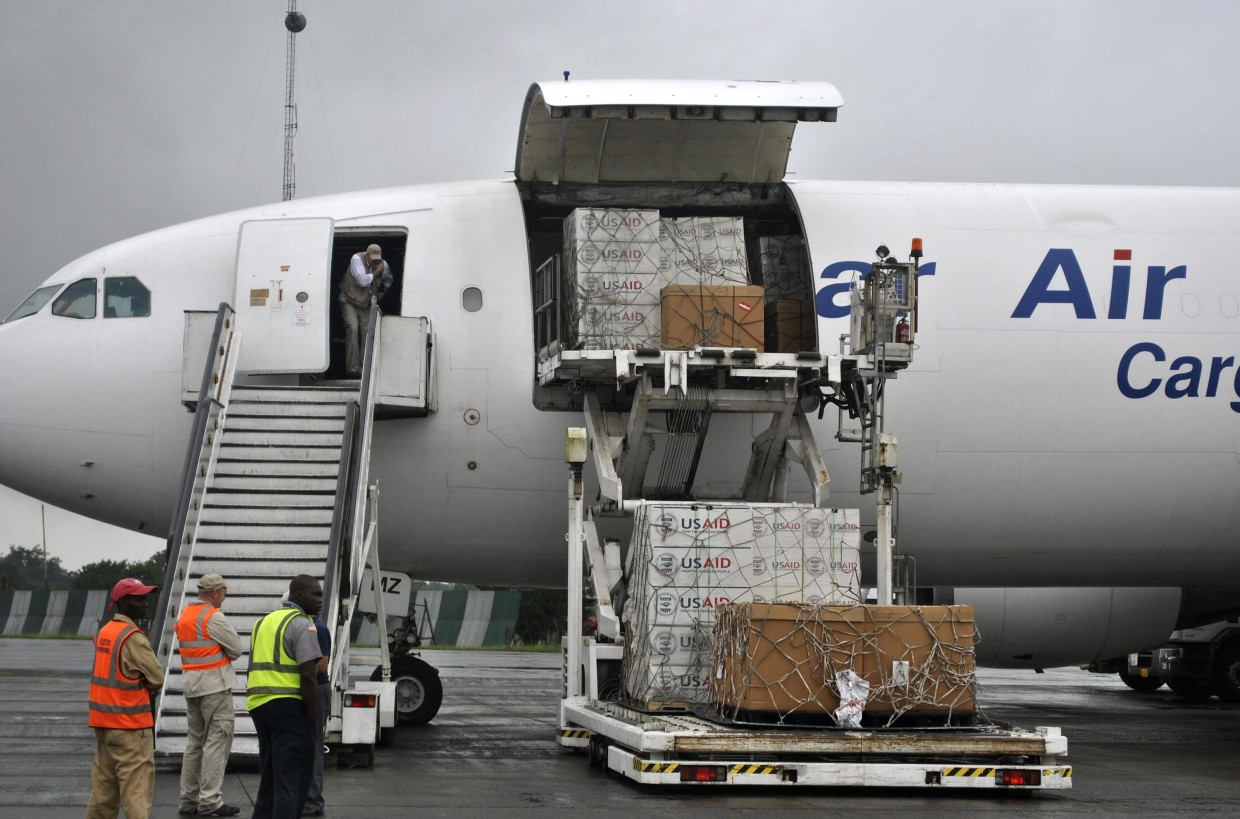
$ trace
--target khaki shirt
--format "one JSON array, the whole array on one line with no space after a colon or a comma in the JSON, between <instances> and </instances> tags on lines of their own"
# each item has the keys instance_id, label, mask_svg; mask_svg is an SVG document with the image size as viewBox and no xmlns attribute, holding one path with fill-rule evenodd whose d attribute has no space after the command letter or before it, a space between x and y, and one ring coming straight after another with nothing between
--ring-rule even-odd
<instances>
[{"instance_id":1,"label":"khaki shirt","mask_svg":"<svg viewBox=\"0 0 1240 819\"><path fill-rule=\"evenodd\" d=\"M133 678L141 677L148 689L156 691L162 687L165 677L164 670L150 645L146 635L140 630L127 638L122 645L119 662L120 671L128 677ZM137 626L134 621L122 614L116 613L113 619Z\"/></svg>"}]
</instances>

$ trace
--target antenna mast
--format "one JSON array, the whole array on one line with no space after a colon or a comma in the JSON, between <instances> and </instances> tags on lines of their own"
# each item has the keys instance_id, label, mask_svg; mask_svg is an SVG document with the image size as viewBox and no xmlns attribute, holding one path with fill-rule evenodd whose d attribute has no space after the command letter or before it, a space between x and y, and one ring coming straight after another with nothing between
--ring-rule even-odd
<instances>
[{"instance_id":1,"label":"antenna mast","mask_svg":"<svg viewBox=\"0 0 1240 819\"><path fill-rule=\"evenodd\" d=\"M293 157L293 140L297 131L296 107L294 97L295 61L295 35L306 27L306 18L296 10L296 0L289 0L288 12L285 19L287 34L286 83L284 142L283 200L287 201L293 198L295 191L295 171Z\"/></svg>"}]
</instances>

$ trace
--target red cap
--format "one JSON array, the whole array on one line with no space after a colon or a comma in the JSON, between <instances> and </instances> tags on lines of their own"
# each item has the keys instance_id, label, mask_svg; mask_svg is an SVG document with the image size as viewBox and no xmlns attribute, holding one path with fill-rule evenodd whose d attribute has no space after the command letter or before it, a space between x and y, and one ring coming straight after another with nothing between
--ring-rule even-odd
<instances>
[{"instance_id":1,"label":"red cap","mask_svg":"<svg viewBox=\"0 0 1240 819\"><path fill-rule=\"evenodd\" d=\"M144 584L139 580L135 578L126 578L117 582L112 589L110 597L113 603L117 602L122 598L128 596L143 596L157 590L158 586L149 586Z\"/></svg>"}]
</instances>

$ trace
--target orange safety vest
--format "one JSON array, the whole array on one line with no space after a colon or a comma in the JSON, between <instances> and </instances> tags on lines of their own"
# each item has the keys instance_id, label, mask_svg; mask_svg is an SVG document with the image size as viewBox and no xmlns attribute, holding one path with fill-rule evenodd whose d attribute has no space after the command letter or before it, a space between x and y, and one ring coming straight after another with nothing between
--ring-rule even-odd
<instances>
[{"instance_id":1,"label":"orange safety vest","mask_svg":"<svg viewBox=\"0 0 1240 819\"><path fill-rule=\"evenodd\" d=\"M228 666L231 662L225 654L221 645L207 636L207 623L219 610L208 603L199 601L186 607L179 617L175 626L175 632L178 639L183 671L204 671L209 669Z\"/></svg>"},{"instance_id":2,"label":"orange safety vest","mask_svg":"<svg viewBox=\"0 0 1240 819\"><path fill-rule=\"evenodd\" d=\"M96 650L94 667L89 692L89 727L137 730L154 726L148 691L141 678L129 678L120 670L120 658L123 642L140 630L135 626L120 620L111 620L101 628L94 641Z\"/></svg>"}]
</instances>

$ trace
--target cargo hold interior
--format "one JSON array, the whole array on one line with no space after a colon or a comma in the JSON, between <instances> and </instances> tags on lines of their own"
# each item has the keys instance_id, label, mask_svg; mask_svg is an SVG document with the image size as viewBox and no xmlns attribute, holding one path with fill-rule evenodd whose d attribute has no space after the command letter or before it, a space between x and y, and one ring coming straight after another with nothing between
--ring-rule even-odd
<instances>
[{"instance_id":1,"label":"cargo hold interior","mask_svg":"<svg viewBox=\"0 0 1240 819\"><path fill-rule=\"evenodd\" d=\"M528 241L531 284L535 307L546 300L536 279L538 270L565 250L567 224L576 209L657 211L659 219L728 218L741 219L749 285L765 287L765 330L758 343L765 341L766 352L818 351L814 328L813 283L807 248L796 273L800 280L792 286L800 295L793 306L786 293L776 292L768 265L774 243L791 238L804 249L804 231L789 188L782 183L767 185L734 183L628 184L533 183L518 181L524 212ZM581 398L566 384L547 384L534 386L534 404L542 409L579 410ZM777 301L784 310L799 311L803 328L778 340L774 326ZM555 339L555 346L562 349L583 349L581 340L568 337ZM654 340L651 346L676 347Z\"/></svg>"}]
</instances>

